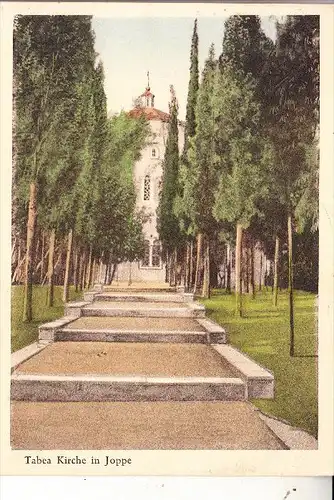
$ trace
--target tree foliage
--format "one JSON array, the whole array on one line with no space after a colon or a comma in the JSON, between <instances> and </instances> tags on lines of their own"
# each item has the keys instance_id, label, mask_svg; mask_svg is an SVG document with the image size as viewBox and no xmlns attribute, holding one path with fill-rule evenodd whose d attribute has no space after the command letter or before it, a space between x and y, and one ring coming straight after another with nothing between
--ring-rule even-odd
<instances>
[{"instance_id":1,"label":"tree foliage","mask_svg":"<svg viewBox=\"0 0 334 500\"><path fill-rule=\"evenodd\" d=\"M14 32L14 94L15 112L14 135L15 164L14 177L14 194L15 206L13 223L19 228L20 238L24 238L23 227L27 225L25 319L31 319L31 305L32 283L37 262L37 252L42 247L40 266L44 267L45 254L39 239L44 232L50 232L53 242L55 233L60 242L67 236L70 243L74 237L76 255L80 254L80 271L75 270L74 275L81 271L80 284L86 284L85 271L90 282L92 259L106 258L112 255L115 263L128 258L133 260L141 256L143 244L141 215L136 210L136 194L133 182L133 165L139 158L148 133L148 124L143 120L134 120L123 114L108 120L102 61L96 61L91 16L20 16L15 19ZM61 252L64 246L61 242L59 247L58 262L62 260ZM66 266L71 265L70 255L66 255ZM68 244L68 252L72 252L72 244ZM52 268L52 259L49 255L49 262ZM69 271L67 266L66 274L68 280Z\"/></svg>"},{"instance_id":2,"label":"tree foliage","mask_svg":"<svg viewBox=\"0 0 334 500\"><path fill-rule=\"evenodd\" d=\"M196 124L195 111L199 86L199 73L198 50L198 39L197 18L194 23L190 55L190 74L188 87L188 91L186 113L186 117L184 135L185 138L182 158L182 162L187 161L187 153L189 146L189 139L194 136L196 131Z\"/></svg>"},{"instance_id":3,"label":"tree foliage","mask_svg":"<svg viewBox=\"0 0 334 500\"><path fill-rule=\"evenodd\" d=\"M160 195L158 210L158 220L157 224L159 236L163 246L164 250L169 251L173 250L181 244L181 237L178 220L174 213L173 208L174 202L178 192L179 155L178 136L178 105L174 89L171 85L171 100L169 106L170 116L168 126L168 135L166 143L166 148L163 163L162 189Z\"/></svg>"}]
</instances>

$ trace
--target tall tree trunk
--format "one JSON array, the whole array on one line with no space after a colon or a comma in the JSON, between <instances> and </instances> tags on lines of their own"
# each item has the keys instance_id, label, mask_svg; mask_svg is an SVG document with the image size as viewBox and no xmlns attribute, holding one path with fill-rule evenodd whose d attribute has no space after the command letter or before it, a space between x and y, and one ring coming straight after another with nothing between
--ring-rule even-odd
<instances>
[{"instance_id":1,"label":"tall tree trunk","mask_svg":"<svg viewBox=\"0 0 334 500\"><path fill-rule=\"evenodd\" d=\"M86 287L86 281L87 263L87 259L86 250L84 250L82 258L82 265L81 284L81 288L79 289L84 290Z\"/></svg>"},{"instance_id":2,"label":"tall tree trunk","mask_svg":"<svg viewBox=\"0 0 334 500\"><path fill-rule=\"evenodd\" d=\"M235 268L235 285L236 307L236 315L242 317L242 275L241 271L242 251L242 225L238 223L236 229L236 245Z\"/></svg>"},{"instance_id":3,"label":"tall tree trunk","mask_svg":"<svg viewBox=\"0 0 334 500\"><path fill-rule=\"evenodd\" d=\"M54 265L54 276L53 283L56 284L61 284L63 280L60 274L60 279L58 274L57 276L57 268L58 270L60 266L61 268L62 256L62 249L60 244L59 249L59 253L55 264ZM56 249L55 251L55 256L56 254Z\"/></svg>"},{"instance_id":4,"label":"tall tree trunk","mask_svg":"<svg viewBox=\"0 0 334 500\"><path fill-rule=\"evenodd\" d=\"M37 231L36 232L36 245L34 254L33 267L33 279L34 283L39 282L37 281L36 270L37 264L36 260L38 257L39 252L40 248L40 238Z\"/></svg>"},{"instance_id":5,"label":"tall tree trunk","mask_svg":"<svg viewBox=\"0 0 334 500\"><path fill-rule=\"evenodd\" d=\"M209 281L210 293L209 291L210 295L211 293L212 288L217 288L218 286L218 267L216 261L215 255L216 249L214 245L212 245L212 240L209 240L209 269L210 277Z\"/></svg>"},{"instance_id":6,"label":"tall tree trunk","mask_svg":"<svg viewBox=\"0 0 334 500\"><path fill-rule=\"evenodd\" d=\"M65 275L64 279L63 292L63 301L65 304L68 300L69 296L69 281L71 262L72 249L73 237L73 230L71 229L68 234L68 241L66 259Z\"/></svg>"},{"instance_id":7,"label":"tall tree trunk","mask_svg":"<svg viewBox=\"0 0 334 500\"><path fill-rule=\"evenodd\" d=\"M169 270L169 285L172 286L173 284L173 254L169 254L168 264Z\"/></svg>"},{"instance_id":8,"label":"tall tree trunk","mask_svg":"<svg viewBox=\"0 0 334 500\"><path fill-rule=\"evenodd\" d=\"M92 265L92 244L90 245L89 254L89 258L87 267L86 280L86 288L88 288L89 289L91 285Z\"/></svg>"},{"instance_id":9,"label":"tall tree trunk","mask_svg":"<svg viewBox=\"0 0 334 500\"><path fill-rule=\"evenodd\" d=\"M188 291L189 281L190 262L190 244L187 240L186 245L186 251L185 264L184 283L185 290Z\"/></svg>"},{"instance_id":10,"label":"tall tree trunk","mask_svg":"<svg viewBox=\"0 0 334 500\"><path fill-rule=\"evenodd\" d=\"M23 316L23 321L32 321L32 295L33 291L32 284L32 266L35 234L37 214L37 188L36 183L31 183L30 186L29 203L28 212L27 231L26 254L25 270L24 293Z\"/></svg>"},{"instance_id":11,"label":"tall tree trunk","mask_svg":"<svg viewBox=\"0 0 334 500\"><path fill-rule=\"evenodd\" d=\"M83 263L84 255L83 253L80 253L79 258L79 259L78 278L77 276L78 284L78 290L81 291L82 291L82 281L83 267L84 261Z\"/></svg>"},{"instance_id":12,"label":"tall tree trunk","mask_svg":"<svg viewBox=\"0 0 334 500\"><path fill-rule=\"evenodd\" d=\"M74 261L73 280L73 284L75 288L75 291L78 292L78 287L79 263L79 250L77 245L75 245L74 254Z\"/></svg>"},{"instance_id":13,"label":"tall tree trunk","mask_svg":"<svg viewBox=\"0 0 334 500\"><path fill-rule=\"evenodd\" d=\"M109 254L108 261L108 272L107 283L105 284L110 285L111 283L113 274L113 270L115 267L115 266L112 261L112 256L113 255Z\"/></svg>"},{"instance_id":14,"label":"tall tree trunk","mask_svg":"<svg viewBox=\"0 0 334 500\"><path fill-rule=\"evenodd\" d=\"M290 356L294 356L294 309L293 286L294 286L293 279L293 240L292 217L290 212L288 219L288 277L289 299L289 308L290 330Z\"/></svg>"},{"instance_id":15,"label":"tall tree trunk","mask_svg":"<svg viewBox=\"0 0 334 500\"><path fill-rule=\"evenodd\" d=\"M103 251L100 258L99 268L99 272L98 283L102 285L103 283L103 277L102 279L103 273L103 256L104 258Z\"/></svg>"},{"instance_id":16,"label":"tall tree trunk","mask_svg":"<svg viewBox=\"0 0 334 500\"><path fill-rule=\"evenodd\" d=\"M113 267L110 277L110 284L111 284L114 278L116 272L117 266L116 262L115 264L114 262Z\"/></svg>"},{"instance_id":17,"label":"tall tree trunk","mask_svg":"<svg viewBox=\"0 0 334 500\"><path fill-rule=\"evenodd\" d=\"M92 263L92 267L91 284L93 285L95 283L96 267L96 259L94 256Z\"/></svg>"},{"instance_id":18,"label":"tall tree trunk","mask_svg":"<svg viewBox=\"0 0 334 500\"><path fill-rule=\"evenodd\" d=\"M40 277L40 282L41 284L44 276L44 263L45 255L44 257L45 249L45 234L43 230L42 233L42 237L41 235L42 240L41 247L41 258Z\"/></svg>"},{"instance_id":19,"label":"tall tree trunk","mask_svg":"<svg viewBox=\"0 0 334 500\"><path fill-rule=\"evenodd\" d=\"M190 243L190 247L189 266L189 275L187 287L188 292L191 288L193 284L193 240L191 240Z\"/></svg>"},{"instance_id":20,"label":"tall tree trunk","mask_svg":"<svg viewBox=\"0 0 334 500\"><path fill-rule=\"evenodd\" d=\"M55 234L55 229L52 229L51 234L50 232L49 249L48 274L48 281L47 300L47 304L48 308L53 306L54 298L54 268Z\"/></svg>"},{"instance_id":21,"label":"tall tree trunk","mask_svg":"<svg viewBox=\"0 0 334 500\"><path fill-rule=\"evenodd\" d=\"M278 297L278 271L279 251L279 238L276 234L275 242L275 246L274 267L274 274L273 295L273 305L277 307Z\"/></svg>"},{"instance_id":22,"label":"tall tree trunk","mask_svg":"<svg viewBox=\"0 0 334 500\"><path fill-rule=\"evenodd\" d=\"M202 297L205 298L210 298L210 242L208 237L206 237L205 240L205 244L204 265L204 271L203 280Z\"/></svg>"},{"instance_id":23,"label":"tall tree trunk","mask_svg":"<svg viewBox=\"0 0 334 500\"><path fill-rule=\"evenodd\" d=\"M197 248L196 267L195 271L194 290L194 294L196 294L197 289L198 285L198 281L199 275L200 265L202 250L202 243L203 237L202 233L199 233L197 237Z\"/></svg>"},{"instance_id":24,"label":"tall tree trunk","mask_svg":"<svg viewBox=\"0 0 334 500\"><path fill-rule=\"evenodd\" d=\"M167 250L166 254L166 258L165 275L165 281L167 284L170 280L169 273L169 253Z\"/></svg>"},{"instance_id":25,"label":"tall tree trunk","mask_svg":"<svg viewBox=\"0 0 334 500\"><path fill-rule=\"evenodd\" d=\"M259 278L259 291L263 290L262 289L262 285L263 269L263 253L261 249L260 256L260 261Z\"/></svg>"},{"instance_id":26,"label":"tall tree trunk","mask_svg":"<svg viewBox=\"0 0 334 500\"><path fill-rule=\"evenodd\" d=\"M110 271L110 262L108 261L105 267L104 280L104 284L107 285L108 283Z\"/></svg>"},{"instance_id":27,"label":"tall tree trunk","mask_svg":"<svg viewBox=\"0 0 334 500\"><path fill-rule=\"evenodd\" d=\"M18 251L18 258L17 267L19 267L21 262L21 242L19 242Z\"/></svg>"},{"instance_id":28,"label":"tall tree trunk","mask_svg":"<svg viewBox=\"0 0 334 500\"><path fill-rule=\"evenodd\" d=\"M175 285L181 285L181 268L179 265L178 260L179 256L178 255L178 251L176 247L174 251L175 270Z\"/></svg>"},{"instance_id":29,"label":"tall tree trunk","mask_svg":"<svg viewBox=\"0 0 334 500\"><path fill-rule=\"evenodd\" d=\"M230 243L228 243L226 252L227 254L227 265L226 284L226 290L229 294L231 291L231 250Z\"/></svg>"},{"instance_id":30,"label":"tall tree trunk","mask_svg":"<svg viewBox=\"0 0 334 500\"><path fill-rule=\"evenodd\" d=\"M268 290L268 275L267 270L268 264L268 260L266 255L264 255L264 286L267 292Z\"/></svg>"},{"instance_id":31,"label":"tall tree trunk","mask_svg":"<svg viewBox=\"0 0 334 500\"><path fill-rule=\"evenodd\" d=\"M255 275L255 264L254 259L255 261L254 252L255 254L254 246L255 246L253 241L251 242L250 251L250 285L252 297L254 300L256 296Z\"/></svg>"},{"instance_id":32,"label":"tall tree trunk","mask_svg":"<svg viewBox=\"0 0 334 500\"><path fill-rule=\"evenodd\" d=\"M132 262L130 262L129 265L129 271L128 286L131 286L132 282Z\"/></svg>"},{"instance_id":33,"label":"tall tree trunk","mask_svg":"<svg viewBox=\"0 0 334 500\"><path fill-rule=\"evenodd\" d=\"M244 268L243 277L245 285L244 290L245 288L246 293L250 293L250 265L249 244L249 238L247 238L248 242L246 243L245 244L245 248L246 247L243 252L243 256Z\"/></svg>"},{"instance_id":34,"label":"tall tree trunk","mask_svg":"<svg viewBox=\"0 0 334 500\"><path fill-rule=\"evenodd\" d=\"M95 265L94 278L94 284L98 283L99 275L99 257L97 257L95 261Z\"/></svg>"}]
</instances>

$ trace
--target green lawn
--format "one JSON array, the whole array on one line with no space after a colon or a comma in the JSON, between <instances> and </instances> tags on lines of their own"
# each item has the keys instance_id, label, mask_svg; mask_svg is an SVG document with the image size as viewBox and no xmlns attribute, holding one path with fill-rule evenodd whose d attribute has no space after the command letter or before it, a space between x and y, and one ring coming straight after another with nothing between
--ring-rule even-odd
<instances>
[{"instance_id":1,"label":"green lawn","mask_svg":"<svg viewBox=\"0 0 334 500\"><path fill-rule=\"evenodd\" d=\"M207 315L227 329L230 343L249 355L255 360L275 374L275 400L252 400L260 410L284 420L317 436L317 360L315 356L317 348L316 323L314 306L315 294L295 291L295 357L291 358L289 354L289 330L288 297L286 292L280 292L277 309L272 305L271 292L265 291L257 294L256 300L245 296L245 317L241 319L234 316L234 296L226 294L222 291L214 290L210 299L200 301L207 307Z\"/></svg>"},{"instance_id":2,"label":"green lawn","mask_svg":"<svg viewBox=\"0 0 334 500\"><path fill-rule=\"evenodd\" d=\"M23 286L12 286L11 305L11 346L12 352L16 351L36 341L38 337L38 326L43 323L59 318L63 315L64 307L61 299L62 293L62 287L55 286L54 299L54 306L50 308L46 306L47 287L35 285L33 291L33 321L26 323L22 321L23 309ZM71 286L69 300L74 300L82 296L82 292L76 292Z\"/></svg>"}]
</instances>

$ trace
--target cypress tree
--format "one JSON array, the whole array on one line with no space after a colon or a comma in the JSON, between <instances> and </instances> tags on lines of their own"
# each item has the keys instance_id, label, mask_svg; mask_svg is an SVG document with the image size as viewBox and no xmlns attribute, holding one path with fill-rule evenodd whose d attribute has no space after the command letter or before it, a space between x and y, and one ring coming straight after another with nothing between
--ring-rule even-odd
<instances>
[{"instance_id":1,"label":"cypress tree","mask_svg":"<svg viewBox=\"0 0 334 500\"><path fill-rule=\"evenodd\" d=\"M236 74L232 67L226 65L223 71L217 74L215 85L216 141L216 151L219 151L218 160L221 165L221 175L215 197L214 214L218 221L236 224L236 313L242 316L241 263L243 230L249 226L253 217L258 213L257 200L266 193L266 187L265 178L263 174L265 165L270 161L270 150L259 134L260 108L255 96L255 83L253 79L242 77L241 73ZM239 113L234 113L237 108Z\"/></svg>"},{"instance_id":2,"label":"cypress tree","mask_svg":"<svg viewBox=\"0 0 334 500\"><path fill-rule=\"evenodd\" d=\"M187 236L185 252L185 270L184 277L186 290L190 288L193 278L193 228L190 220L186 213L183 196L184 185L186 177L191 174L189 170L188 152L191 138L195 135L196 129L196 107L199 85L198 41L197 20L196 18L194 25L191 44L190 57L190 74L188 88L185 126L184 133L184 145L181 157L178 184L179 191L175 198L173 209L175 214L178 219L181 232Z\"/></svg>"},{"instance_id":3,"label":"cypress tree","mask_svg":"<svg viewBox=\"0 0 334 500\"><path fill-rule=\"evenodd\" d=\"M209 296L209 280L210 268L209 264L210 238L214 231L216 224L212 214L213 194L217 181L217 173L215 164L214 139L214 115L213 104L214 82L217 63L215 59L214 46L212 45L209 50L209 54L205 64L199 89L196 110L196 135L191 139L188 157L190 167L184 181L184 204L188 215L197 234L197 258L194 291L197 287L203 240L205 245L203 296Z\"/></svg>"},{"instance_id":4,"label":"cypress tree","mask_svg":"<svg viewBox=\"0 0 334 500\"><path fill-rule=\"evenodd\" d=\"M157 227L160 239L163 246L164 253L170 255L174 251L174 267L176 267L176 260L175 255L176 249L181 245L181 235L178 220L173 211L173 206L178 190L179 157L178 134L178 104L173 86L170 87L171 96L171 100L169 104L169 109L170 115L168 127L168 135L166 143L166 148L163 163L162 190L161 189L159 204L157 212Z\"/></svg>"},{"instance_id":5,"label":"cypress tree","mask_svg":"<svg viewBox=\"0 0 334 500\"><path fill-rule=\"evenodd\" d=\"M196 129L196 122L195 111L199 86L199 76L198 53L198 41L197 18L194 23L190 55L190 73L188 89L186 112L186 118L184 136L184 147L182 157L182 162L187 162L187 152L189 148L189 139L195 135Z\"/></svg>"},{"instance_id":6,"label":"cypress tree","mask_svg":"<svg viewBox=\"0 0 334 500\"><path fill-rule=\"evenodd\" d=\"M260 17L253 15L235 15L228 18L224 26L224 33L222 49L222 53L219 59L220 67L222 71L227 63L234 72L240 72L245 76L250 74L256 83L255 91L257 97L261 99L261 90L259 87L266 70L268 57L274 47L272 40L267 37L261 27Z\"/></svg>"},{"instance_id":7,"label":"cypress tree","mask_svg":"<svg viewBox=\"0 0 334 500\"><path fill-rule=\"evenodd\" d=\"M273 51L273 41L266 36L261 27L261 21L259 16L244 16L236 15L228 18L225 25L222 52L220 59L220 69L222 74L226 68L229 73L239 80L242 86L243 82L252 81L252 100L257 103L257 115L260 114L260 118L257 121L256 133L258 136L259 140L266 141L268 124L267 115L269 110L263 97L267 90L268 84L268 62ZM217 153L223 157L225 156L222 138L229 125L224 118L222 128L215 133L219 136ZM252 217L248 224L248 238L244 240L244 246L247 244L251 245L251 253L258 235L252 231L253 228L251 223L255 217ZM241 264L237 261L237 268L241 270ZM229 116L233 120L233 113ZM236 283L237 288L240 283ZM224 93L223 88L220 92Z\"/></svg>"},{"instance_id":8,"label":"cypress tree","mask_svg":"<svg viewBox=\"0 0 334 500\"><path fill-rule=\"evenodd\" d=\"M295 224L295 219L303 203L303 189L307 176L311 184L313 193L317 191L317 166L318 160L316 156L313 162L308 160L310 150L314 144L319 121L319 16L288 16L283 23L277 25L277 37L274 55L268 79L269 83L266 96L272 111L270 125L268 129L270 139L274 149L276 169L272 170L272 181L279 199L284 205L287 214L286 229L288 236L288 277L289 299L290 333L290 355L294 356L294 283L293 244Z\"/></svg>"},{"instance_id":9,"label":"cypress tree","mask_svg":"<svg viewBox=\"0 0 334 500\"><path fill-rule=\"evenodd\" d=\"M16 114L15 131L17 156L16 181L18 188L16 192L22 194L22 199L17 203L28 204L26 250L24 308L23 320L32 320L32 293L34 248L35 244L38 206L42 197L43 186L50 169L55 165L53 161L51 166L46 160L55 137L64 126L64 122L69 116L68 110L72 107L73 93L79 74L86 73L88 60L92 53L93 41L90 16L18 16L14 23L14 54L15 108ZM85 67L80 63L85 59Z\"/></svg>"}]
</instances>

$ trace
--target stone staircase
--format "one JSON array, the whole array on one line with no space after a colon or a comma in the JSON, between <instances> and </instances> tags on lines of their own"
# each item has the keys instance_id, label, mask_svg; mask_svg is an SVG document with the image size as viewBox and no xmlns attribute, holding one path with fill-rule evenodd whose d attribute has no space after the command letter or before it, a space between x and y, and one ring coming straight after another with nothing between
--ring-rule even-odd
<instances>
[{"instance_id":1,"label":"stone staircase","mask_svg":"<svg viewBox=\"0 0 334 500\"><path fill-rule=\"evenodd\" d=\"M134 290L112 287L105 290L97 289L85 293L83 301L68 303L65 308L65 316L59 320L39 326L39 343L14 354L12 366L11 395L13 401L46 402L190 402L246 401L251 398L272 398L274 394L274 378L271 373L228 344L225 330L214 322L206 318L204 306L195 302L192 295L172 289L138 287Z\"/></svg>"}]
</instances>

